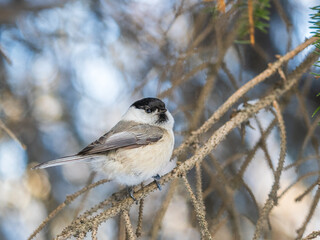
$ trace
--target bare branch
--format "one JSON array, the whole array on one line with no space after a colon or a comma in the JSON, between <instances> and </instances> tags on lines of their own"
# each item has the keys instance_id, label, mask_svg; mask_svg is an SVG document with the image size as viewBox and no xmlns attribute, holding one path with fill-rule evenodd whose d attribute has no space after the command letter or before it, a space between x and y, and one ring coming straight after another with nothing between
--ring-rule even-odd
<instances>
[{"instance_id":1,"label":"bare branch","mask_svg":"<svg viewBox=\"0 0 320 240\"><path fill-rule=\"evenodd\" d=\"M267 219L269 214L272 210L273 206L277 204L277 192L280 187L280 177L283 170L286 152L286 134L284 121L281 114L279 104L275 101L274 100L273 105L276 111L277 118L279 127L280 128L281 138L280 153L278 165L275 173L273 186L269 194L268 198L261 211L260 214L259 218L257 222L255 231L253 239L256 240L260 238L261 233L264 223Z\"/></svg>"}]
</instances>

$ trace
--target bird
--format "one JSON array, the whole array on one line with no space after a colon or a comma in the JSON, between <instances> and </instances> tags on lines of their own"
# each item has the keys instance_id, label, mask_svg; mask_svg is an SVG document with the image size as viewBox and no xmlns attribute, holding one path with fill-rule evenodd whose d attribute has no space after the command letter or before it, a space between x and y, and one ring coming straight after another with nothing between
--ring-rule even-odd
<instances>
[{"instance_id":1,"label":"bird","mask_svg":"<svg viewBox=\"0 0 320 240\"><path fill-rule=\"evenodd\" d=\"M127 187L130 197L135 200L133 193L133 186L152 178L156 181L157 187L161 190L159 182L160 178L159 172L168 164L171 158L174 146L174 132L173 134L174 118L167 109L164 102L157 98L148 97L138 100L133 103L115 126L109 131L77 153L77 154L53 160L36 165L33 169L41 169L71 163L86 162L90 163L94 171L101 172L105 174L107 178Z\"/></svg>"}]
</instances>

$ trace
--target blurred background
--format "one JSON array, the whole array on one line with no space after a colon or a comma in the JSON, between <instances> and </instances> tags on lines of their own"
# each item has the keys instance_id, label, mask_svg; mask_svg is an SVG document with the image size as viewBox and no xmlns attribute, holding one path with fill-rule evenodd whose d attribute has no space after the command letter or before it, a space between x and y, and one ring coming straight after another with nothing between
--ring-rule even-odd
<instances>
[{"instance_id":1,"label":"blurred background","mask_svg":"<svg viewBox=\"0 0 320 240\"><path fill-rule=\"evenodd\" d=\"M30 168L36 164L75 153L106 132L120 119L132 102L143 97L161 97L175 117L176 147L193 130L197 129L234 91L265 69L269 63L275 61L277 54L283 55L310 37L310 8L320 3L315 0L255 0L260 15L256 18L255 45L250 44L248 32L246 1L225 1L225 9L217 5L217 1L169 0L156 1L138 0L134 1L82 0L74 1L0 0L0 206L0 239L13 240L26 239L55 207L65 200L65 196L78 190L86 184L90 176L90 168L85 164L61 166L32 172ZM320 88L319 82L307 72L286 103L284 113L287 129L288 145L287 166L301 159L308 159L297 168L291 168L284 173L281 186L282 190L302 176L309 174L283 197L271 215L272 234L266 234L264 239L294 239L308 213L316 191L315 183L319 177L318 127L311 128L317 120L310 117L320 103L316 96ZM209 222L216 231L216 239L251 239L259 211L245 189L238 188L233 198L235 215L228 212L220 213L225 200L212 181L208 172L204 171L203 178L205 201ZM183 188L178 188L165 215L158 239L199 239L199 234L191 205ZM257 117L261 121L249 121L253 128L247 131L243 142L240 131L234 131L213 153L221 164L237 155L224 170L226 176L234 176L248 149L252 148L260 137L258 122L265 128L271 123L273 114L262 110ZM258 204L263 204L269 193L273 180L272 172L264 159L266 154L262 150L257 152L252 163L245 172L243 179L252 191ZM35 239L51 239L63 229L73 218L79 202L75 201L52 220ZM147 238L156 210L163 200L167 185L162 192L152 193L146 200L142 240ZM109 182L93 190L85 203L84 210L116 192L121 187ZM111 219L99 228L98 239L118 239L118 219ZM276 166L280 149L279 134L276 127L269 136L266 144L272 160ZM247 99L253 100L265 94L280 80L277 74L248 93ZM292 71L312 49L308 48L283 68L285 73ZM306 233L319 229L320 217L318 207L306 228ZM209 92L203 105L198 105L204 89ZM312 186L301 201L296 202L295 198ZM210 159L205 159L213 173L216 173ZM230 112L220 121L219 126L230 118ZM8 135L10 129L22 144ZM136 205L132 210L133 219L136 215ZM234 218L238 227L235 235Z\"/></svg>"}]
</instances>

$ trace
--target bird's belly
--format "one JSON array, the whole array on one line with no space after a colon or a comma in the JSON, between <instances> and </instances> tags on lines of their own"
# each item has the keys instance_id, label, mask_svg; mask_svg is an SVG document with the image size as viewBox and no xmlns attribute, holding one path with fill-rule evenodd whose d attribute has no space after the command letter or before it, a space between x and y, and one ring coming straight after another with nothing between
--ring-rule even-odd
<instances>
[{"instance_id":1,"label":"bird's belly","mask_svg":"<svg viewBox=\"0 0 320 240\"><path fill-rule=\"evenodd\" d=\"M156 175L163 168L167 165L169 161L172 154L173 148L173 139L170 135L166 137L170 137L169 141L162 139L157 143L144 146L136 148L126 149L120 149L112 153L108 154L108 160L104 161L102 166L101 166L100 170L107 174L108 177L118 182L118 183L130 186L132 185L136 185Z\"/></svg>"}]
</instances>

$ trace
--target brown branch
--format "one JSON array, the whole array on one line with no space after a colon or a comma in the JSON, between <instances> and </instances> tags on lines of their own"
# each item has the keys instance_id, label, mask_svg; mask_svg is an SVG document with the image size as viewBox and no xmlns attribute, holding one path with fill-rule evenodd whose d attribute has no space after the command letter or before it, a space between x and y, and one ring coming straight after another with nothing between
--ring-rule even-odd
<instances>
[{"instance_id":1,"label":"brown branch","mask_svg":"<svg viewBox=\"0 0 320 240\"><path fill-rule=\"evenodd\" d=\"M92 240L97 240L97 228L93 228L92 231Z\"/></svg>"},{"instance_id":2,"label":"brown branch","mask_svg":"<svg viewBox=\"0 0 320 240\"><path fill-rule=\"evenodd\" d=\"M1 46L0 47L0 55L2 55L5 60L6 60L8 64L12 65L12 62L10 58L6 55Z\"/></svg>"},{"instance_id":3,"label":"brown branch","mask_svg":"<svg viewBox=\"0 0 320 240\"><path fill-rule=\"evenodd\" d=\"M118 238L116 239L121 240L126 240L126 230L124 221L122 221L121 213L118 219Z\"/></svg>"},{"instance_id":4,"label":"brown branch","mask_svg":"<svg viewBox=\"0 0 320 240\"><path fill-rule=\"evenodd\" d=\"M84 204L89 195L90 191L86 191L83 196L80 203L77 207L75 211L74 218L76 218L81 210L82 208L83 210ZM89 177L87 181L86 186L87 186L91 185L97 173L96 172L92 172Z\"/></svg>"},{"instance_id":5,"label":"brown branch","mask_svg":"<svg viewBox=\"0 0 320 240\"><path fill-rule=\"evenodd\" d=\"M211 235L208 229L208 224L205 218L205 212L203 208L194 194L188 181L185 175L183 175L182 178L186 188L188 192L194 208L197 218L200 228L201 238L204 239L212 239Z\"/></svg>"},{"instance_id":6,"label":"brown branch","mask_svg":"<svg viewBox=\"0 0 320 240\"><path fill-rule=\"evenodd\" d=\"M264 223L267 219L273 207L273 206L277 204L277 192L280 187L280 177L283 170L286 152L286 134L284 121L278 103L274 100L273 105L276 111L276 114L280 131L281 142L280 147L280 153L278 165L274 176L274 182L271 190L269 194L268 198L261 211L260 214L259 218L256 224L256 227L253 239L256 240L260 238L261 233Z\"/></svg>"},{"instance_id":7,"label":"brown branch","mask_svg":"<svg viewBox=\"0 0 320 240\"><path fill-rule=\"evenodd\" d=\"M288 165L288 166L285 167L285 170L287 170L293 167L296 167L309 160L315 159L319 160L320 159L320 155L311 155L300 159L293 163Z\"/></svg>"},{"instance_id":8,"label":"brown branch","mask_svg":"<svg viewBox=\"0 0 320 240\"><path fill-rule=\"evenodd\" d=\"M302 239L303 240L310 240L314 239L319 236L320 236L320 231L313 231L313 232L309 234L309 235Z\"/></svg>"},{"instance_id":9,"label":"brown branch","mask_svg":"<svg viewBox=\"0 0 320 240\"><path fill-rule=\"evenodd\" d=\"M306 178L316 175L320 174L320 172L318 171L312 171L314 172L310 172L302 176L301 176L291 184L284 190L283 191L279 196L278 198L279 198L283 197L288 190L289 190L295 185ZM286 170L285 167L284 170Z\"/></svg>"},{"instance_id":10,"label":"brown branch","mask_svg":"<svg viewBox=\"0 0 320 240\"><path fill-rule=\"evenodd\" d=\"M204 70L210 66L210 63L206 62L203 63L194 68L189 72L180 78L177 79L172 81L172 86L168 89L159 94L158 95L159 98L163 98L171 94L172 92L175 88L183 83L189 79L193 76L198 72Z\"/></svg>"},{"instance_id":11,"label":"brown branch","mask_svg":"<svg viewBox=\"0 0 320 240\"><path fill-rule=\"evenodd\" d=\"M247 93L247 92L258 84L262 82L275 73L280 66L291 59L307 47L316 41L318 39L313 37L313 38L308 39L293 50L289 52L285 55L272 64L264 71L237 90L232 96L228 98L220 108L215 112L212 115L198 130L194 131L192 135L185 140L174 152L174 156L180 155L184 150L187 147L193 142L194 142L197 137L210 129L212 125L216 123L232 106L234 104ZM318 58L314 57L311 61L313 62ZM292 86L288 87L291 88Z\"/></svg>"},{"instance_id":12,"label":"brown branch","mask_svg":"<svg viewBox=\"0 0 320 240\"><path fill-rule=\"evenodd\" d=\"M267 143L266 139L263 139L262 137L260 144L261 148L265 155L265 159L266 159L268 165L272 171L274 175L275 170L274 169L274 167L268 150ZM263 130L260 120L256 117L255 117L259 130L261 134L262 136L263 134Z\"/></svg>"},{"instance_id":13,"label":"brown branch","mask_svg":"<svg viewBox=\"0 0 320 240\"><path fill-rule=\"evenodd\" d=\"M1 128L13 139L20 144L21 147L25 150L27 149L26 145L22 143L10 129L0 120L0 128Z\"/></svg>"},{"instance_id":14,"label":"brown branch","mask_svg":"<svg viewBox=\"0 0 320 240\"><path fill-rule=\"evenodd\" d=\"M165 198L162 204L155 217L155 219L151 228L151 240L156 240L158 236L159 229L160 229L163 218L164 217L170 203L175 192L176 188L178 184L178 180L176 177L171 183L169 189Z\"/></svg>"},{"instance_id":15,"label":"brown branch","mask_svg":"<svg viewBox=\"0 0 320 240\"><path fill-rule=\"evenodd\" d=\"M304 222L303 223L302 227L301 227L297 230L297 234L298 234L296 239L301 239L306 229L307 224L308 224L312 217L315 211L317 205L320 199L320 188L318 188L315 197L313 199L312 204L311 204L309 212Z\"/></svg>"},{"instance_id":16,"label":"brown branch","mask_svg":"<svg viewBox=\"0 0 320 240\"><path fill-rule=\"evenodd\" d=\"M315 132L316 129L319 125L319 121L320 117L317 117L313 123L311 124L310 122L308 125L308 131L306 136L303 142L302 147L299 153L299 159L303 154L303 152L305 149L309 140L312 139L314 141L316 141ZM316 147L314 147L315 152L318 154L318 148Z\"/></svg>"},{"instance_id":17,"label":"brown branch","mask_svg":"<svg viewBox=\"0 0 320 240\"><path fill-rule=\"evenodd\" d=\"M316 181L308 187L302 194L299 195L301 196L296 197L295 201L297 202L302 200L308 193L312 191L312 189L318 185L318 181Z\"/></svg>"},{"instance_id":18,"label":"brown branch","mask_svg":"<svg viewBox=\"0 0 320 240\"><path fill-rule=\"evenodd\" d=\"M144 198L142 198L141 200L140 198L139 207L138 222L136 230L136 236L139 237L142 235L142 230L143 216L144 200Z\"/></svg>"},{"instance_id":19,"label":"brown branch","mask_svg":"<svg viewBox=\"0 0 320 240\"><path fill-rule=\"evenodd\" d=\"M300 65L300 66L289 75L287 80L288 80L282 88L277 88L256 103L248 106L236 115L217 130L216 130L202 147L195 151L194 155L179 165L172 171L161 178L160 183L162 185L173 179L178 178L182 174L192 169L197 161L202 161L231 131L242 123L246 121L260 110L269 106L274 101L292 89L298 81L303 73L311 66L318 57L316 54L311 53ZM126 198L117 202L113 196L92 208L64 229L61 234L58 235L57 240L61 237L66 238L79 233L79 221L82 221L81 227L81 231L89 232L93 227L98 225L110 218L116 216L123 209L127 209L135 202L130 198ZM139 200L158 188L155 183L150 183L142 189L135 192L135 198ZM93 212L103 208L113 201L113 206L107 209L90 219L85 219ZM211 117L197 132L203 131L209 126L215 118ZM187 146L185 141L180 148L180 150ZM216 116L215 112L212 116ZM234 98L240 97L239 95Z\"/></svg>"},{"instance_id":20,"label":"brown branch","mask_svg":"<svg viewBox=\"0 0 320 240\"><path fill-rule=\"evenodd\" d=\"M64 202L62 203L51 212L48 216L40 225L32 234L28 239L29 240L33 239L45 226L48 222L58 214L64 207L68 205L78 197L82 194L85 193L91 189L94 188L99 185L100 185L110 181L106 179L105 179L98 181L87 186L72 194L67 196Z\"/></svg>"},{"instance_id":21,"label":"brown branch","mask_svg":"<svg viewBox=\"0 0 320 240\"><path fill-rule=\"evenodd\" d=\"M221 69L225 72L229 79L234 89L237 90L239 87L235 78L231 72L228 68L225 62L222 62L221 67Z\"/></svg>"},{"instance_id":22,"label":"brown branch","mask_svg":"<svg viewBox=\"0 0 320 240\"><path fill-rule=\"evenodd\" d=\"M129 215L129 214L128 210L123 210L121 214L123 219L125 223L126 228L127 236L129 240L134 240L136 239L135 236L131 222Z\"/></svg>"},{"instance_id":23,"label":"brown branch","mask_svg":"<svg viewBox=\"0 0 320 240\"><path fill-rule=\"evenodd\" d=\"M190 122L190 129L193 130L196 128L200 121L201 115L202 114L204 110L206 105L206 101L209 97L212 92L212 90L216 81L216 69L214 71L214 73L210 74L205 84L201 90L200 95L196 104L195 110L191 121ZM212 68L216 68L217 67L215 66Z\"/></svg>"},{"instance_id":24,"label":"brown branch","mask_svg":"<svg viewBox=\"0 0 320 240\"><path fill-rule=\"evenodd\" d=\"M275 118L269 125L265 131L263 131L260 138L253 148L249 151L245 160L242 164L239 171L237 175L237 178L242 178L246 169L255 155L257 150L258 150L262 143L267 137L275 126L277 121Z\"/></svg>"}]
</instances>

